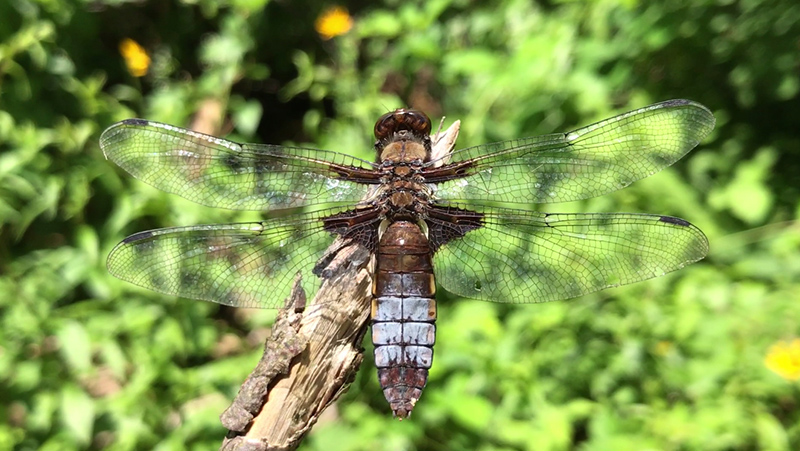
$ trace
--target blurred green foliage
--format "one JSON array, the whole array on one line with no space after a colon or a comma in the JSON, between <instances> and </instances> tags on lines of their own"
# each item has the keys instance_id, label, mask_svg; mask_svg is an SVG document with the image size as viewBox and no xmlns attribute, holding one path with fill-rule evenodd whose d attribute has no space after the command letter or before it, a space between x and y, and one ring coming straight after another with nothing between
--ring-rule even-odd
<instances>
[{"instance_id":1,"label":"blurred green foliage","mask_svg":"<svg viewBox=\"0 0 800 451\"><path fill-rule=\"evenodd\" d=\"M145 186L105 161L96 141L101 131L116 120L138 117L200 128L238 140L302 144L370 158L373 120L391 108L409 105L463 123L458 147L568 129L660 100L685 97L706 104L717 116L717 129L704 145L670 169L603 198L547 207L553 211L628 211L678 215L696 224L709 235L712 252L707 259L669 276L564 302L514 307L442 298L435 362L428 388L409 422L393 421L368 360L348 393L303 443L306 450L719 450L742 449L789 450L800 448L800 345L792 341L800 332L800 4L792 0L530 2L519 0L488 2L456 0L362 2L347 4L354 24L350 33L323 41L313 27L327 3L250 0L125 1L7 0L0 7L0 449L49 450L216 449L225 432L217 419L257 360L272 312L235 311L208 303L159 296L110 278L103 264L109 249L127 234L155 227L256 219L258 214L211 210ZM126 38L140 43L151 59L147 75L137 78L127 71L119 45Z\"/></svg>"}]
</instances>

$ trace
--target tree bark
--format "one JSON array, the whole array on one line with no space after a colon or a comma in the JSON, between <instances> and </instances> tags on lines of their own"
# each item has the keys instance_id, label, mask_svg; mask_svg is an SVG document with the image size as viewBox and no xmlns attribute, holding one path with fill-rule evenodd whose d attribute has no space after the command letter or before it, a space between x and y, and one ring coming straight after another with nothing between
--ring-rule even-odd
<instances>
[{"instance_id":1,"label":"tree bark","mask_svg":"<svg viewBox=\"0 0 800 451\"><path fill-rule=\"evenodd\" d=\"M297 277L285 309L280 312L273 327L273 334L266 342L264 354L254 370L245 382L233 403L221 416L222 423L230 430L220 449L229 450L293 450L297 447L325 409L344 393L353 380L362 360L362 341L368 326L371 294L371 279L368 267L371 253L362 246L337 240L328 252L335 255L332 261L320 271L323 283L315 298L304 309L305 295Z\"/></svg>"}]
</instances>

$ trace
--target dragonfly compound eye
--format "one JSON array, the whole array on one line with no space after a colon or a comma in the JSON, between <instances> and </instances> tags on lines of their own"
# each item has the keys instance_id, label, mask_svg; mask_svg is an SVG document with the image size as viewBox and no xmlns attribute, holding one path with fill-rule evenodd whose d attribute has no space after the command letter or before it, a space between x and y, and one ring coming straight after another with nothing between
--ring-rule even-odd
<instances>
[{"instance_id":1,"label":"dragonfly compound eye","mask_svg":"<svg viewBox=\"0 0 800 451\"><path fill-rule=\"evenodd\" d=\"M409 130L414 134L420 136L429 136L431 129L431 122L427 115L421 111L410 109L398 109L381 116L376 123L374 131L376 139L382 140L391 136L392 134L401 130Z\"/></svg>"}]
</instances>

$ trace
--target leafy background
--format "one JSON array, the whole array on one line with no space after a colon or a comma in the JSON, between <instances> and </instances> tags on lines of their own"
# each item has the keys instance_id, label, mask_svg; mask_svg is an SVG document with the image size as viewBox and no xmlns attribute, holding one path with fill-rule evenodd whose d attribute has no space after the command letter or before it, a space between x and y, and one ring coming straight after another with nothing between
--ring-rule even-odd
<instances>
[{"instance_id":1,"label":"leafy background","mask_svg":"<svg viewBox=\"0 0 800 451\"><path fill-rule=\"evenodd\" d=\"M800 448L800 293L800 4L793 0L639 2L634 0L580 2L504 0L497 2L455 0L355 2L348 4L351 31L325 40L315 22L330 5L319 1L213 0L124 1L10 0L0 3L0 449L42 450L216 449L225 433L217 418L257 360L273 312L231 310L213 304L161 296L110 278L103 265L109 249L127 234L156 227L258 218L257 214L211 210L149 188L104 160L97 143L100 132L114 121L136 116L186 126L246 141L303 144L370 158L372 121L389 109L409 105L463 123L459 146L565 130L664 99L689 98L707 105L717 117L717 129L698 149L670 169L602 198L554 206L561 211L628 211L678 215L698 225L711 239L709 258L668 276L563 302L515 307L442 297L435 363L428 388L410 421L393 420L379 390L369 355L354 385L305 441L301 449L335 450L711 450Z\"/></svg>"}]
</instances>

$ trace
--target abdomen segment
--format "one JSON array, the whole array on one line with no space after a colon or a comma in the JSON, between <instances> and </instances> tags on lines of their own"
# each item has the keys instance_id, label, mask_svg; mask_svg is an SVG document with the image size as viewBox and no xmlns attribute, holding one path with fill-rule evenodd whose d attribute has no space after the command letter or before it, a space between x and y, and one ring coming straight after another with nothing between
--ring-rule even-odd
<instances>
[{"instance_id":1,"label":"abdomen segment","mask_svg":"<svg viewBox=\"0 0 800 451\"><path fill-rule=\"evenodd\" d=\"M397 417L402 419L408 416L419 398L427 382L428 371L432 363L435 331L436 308L434 299L435 287L431 259L431 251L426 237L414 222L398 221L390 224L380 240L377 256L376 275L373 287L372 316L372 337L375 348L374 354L380 383L386 398Z\"/></svg>"}]
</instances>

